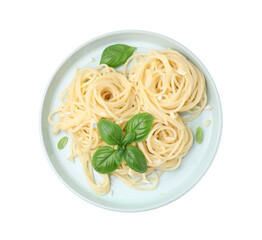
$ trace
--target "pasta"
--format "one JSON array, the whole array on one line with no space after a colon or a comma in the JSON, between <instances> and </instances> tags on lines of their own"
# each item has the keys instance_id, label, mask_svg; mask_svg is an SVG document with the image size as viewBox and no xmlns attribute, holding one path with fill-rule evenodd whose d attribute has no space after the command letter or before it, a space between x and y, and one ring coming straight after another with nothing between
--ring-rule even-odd
<instances>
[{"instance_id":1,"label":"pasta","mask_svg":"<svg viewBox=\"0 0 262 240\"><path fill-rule=\"evenodd\" d=\"M146 158L148 169L146 173L138 173L128 167L125 161L111 174L120 179L129 186L143 190L153 190L158 184L159 178L164 171L170 171L178 168L183 158L189 150L193 142L193 134L185 123L192 120L198 116L205 106L207 101L204 75L188 60L175 50L156 51L152 49L147 53L140 53L132 55L125 64L121 73L103 64L96 69L86 68L80 70L76 69L75 75L72 81L60 96L61 106L49 115L48 121L55 126L52 131L55 135L61 130L67 131L71 135L70 160L78 156L81 162L88 183L97 194L106 194L110 189L110 179L108 174L102 174L103 181L99 184L95 179L91 159L95 151L102 146L106 146L99 134L96 124L100 119L104 118L114 122L124 129L128 120L137 113L148 112L154 116L153 128L145 141L131 144L140 148ZM58 115L58 121L51 120L54 114ZM190 116L182 117L183 112ZM131 70L127 70L132 63Z\"/></svg>"}]
</instances>

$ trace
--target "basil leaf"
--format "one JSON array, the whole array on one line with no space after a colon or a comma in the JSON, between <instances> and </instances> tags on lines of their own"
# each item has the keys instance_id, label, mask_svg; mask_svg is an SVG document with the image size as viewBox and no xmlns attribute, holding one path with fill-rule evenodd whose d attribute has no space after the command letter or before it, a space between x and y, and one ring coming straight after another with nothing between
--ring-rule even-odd
<instances>
[{"instance_id":1,"label":"basil leaf","mask_svg":"<svg viewBox=\"0 0 262 240\"><path fill-rule=\"evenodd\" d=\"M117 155L117 150L114 149L108 146L104 146L98 149L97 149L92 158L92 165L96 171L102 174L107 174L113 172L121 163L123 159L120 161L119 157L121 156L118 153Z\"/></svg>"},{"instance_id":2,"label":"basil leaf","mask_svg":"<svg viewBox=\"0 0 262 240\"><path fill-rule=\"evenodd\" d=\"M127 123L125 131L126 131L126 134L133 132L136 134L135 140L133 141L138 142L140 142L146 139L152 128L153 122L154 119L152 115L148 113L141 113L134 115Z\"/></svg>"},{"instance_id":3,"label":"basil leaf","mask_svg":"<svg viewBox=\"0 0 262 240\"><path fill-rule=\"evenodd\" d=\"M201 127L198 127L196 130L196 137L195 135L196 141L200 144L201 144L203 140L203 135L204 135L203 131Z\"/></svg>"},{"instance_id":4,"label":"basil leaf","mask_svg":"<svg viewBox=\"0 0 262 240\"><path fill-rule=\"evenodd\" d=\"M98 128L100 135L104 142L105 142L109 145L121 145L124 135L123 131L120 126L110 121L105 119L101 119L98 123Z\"/></svg>"},{"instance_id":5,"label":"basil leaf","mask_svg":"<svg viewBox=\"0 0 262 240\"><path fill-rule=\"evenodd\" d=\"M126 146L130 144L135 140L136 134L133 132L131 132L127 134L126 135L123 140L122 144L124 145L122 146Z\"/></svg>"},{"instance_id":6,"label":"basil leaf","mask_svg":"<svg viewBox=\"0 0 262 240\"><path fill-rule=\"evenodd\" d=\"M104 49L104 50L101 57L100 64L106 64L111 67L117 67L125 63L127 60L133 53L136 48L135 47L131 47L123 44L114 44L116 45L112 45Z\"/></svg>"},{"instance_id":7,"label":"basil leaf","mask_svg":"<svg viewBox=\"0 0 262 240\"><path fill-rule=\"evenodd\" d=\"M134 146L129 146L126 148L125 155L125 160L128 166L132 169L137 172L143 173L147 171L147 163L144 155L142 151L138 148Z\"/></svg>"},{"instance_id":8,"label":"basil leaf","mask_svg":"<svg viewBox=\"0 0 262 240\"><path fill-rule=\"evenodd\" d=\"M124 158L125 152L125 148L123 147L119 147L116 151L116 158L115 160L117 163L119 167L122 162Z\"/></svg>"},{"instance_id":9,"label":"basil leaf","mask_svg":"<svg viewBox=\"0 0 262 240\"><path fill-rule=\"evenodd\" d=\"M60 148L60 150L63 149L65 147L68 141L68 137L66 136L62 138L61 137L60 141L59 141L57 146L59 150Z\"/></svg>"}]
</instances>

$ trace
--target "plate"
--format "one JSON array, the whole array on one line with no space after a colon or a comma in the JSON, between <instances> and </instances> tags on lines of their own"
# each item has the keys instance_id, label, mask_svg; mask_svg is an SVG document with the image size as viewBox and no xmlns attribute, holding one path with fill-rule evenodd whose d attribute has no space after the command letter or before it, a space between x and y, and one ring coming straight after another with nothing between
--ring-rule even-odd
<instances>
[{"instance_id":1,"label":"plate","mask_svg":"<svg viewBox=\"0 0 262 240\"><path fill-rule=\"evenodd\" d=\"M132 30L134 31L120 31L106 34L91 40L84 44L72 53L58 68L51 79L44 94L41 108L40 119L40 131L41 139L46 156L52 168L61 181L73 192L80 197L90 203L103 208L118 211L132 212L149 210L163 206L174 201L190 190L202 177L208 169L214 158L218 148L221 136L222 128L222 111L220 99L214 82L208 71L198 58L189 50L179 43L167 37L151 32ZM80 162L77 158L74 164L66 159L69 155L69 144L62 150L58 150L57 145L60 138L67 133L61 132L55 137L51 132L52 126L47 122L48 114L59 106L59 96L63 89L70 83L73 78L76 67L80 68L89 67L96 68L99 64L102 51L108 46L116 43L121 43L137 47L136 52L146 52L151 48L158 50L163 50L169 48L179 51L198 67L204 74L206 79L208 104L213 107L211 111L204 110L196 119L189 123L189 126L194 133L198 126L202 126L205 133L202 145L195 142L187 155L183 158L181 166L177 170L170 172L166 172L161 176L158 187L151 191L144 191L136 190L127 186L120 180L111 175L111 185L112 193L102 196L95 194L86 181ZM204 125L206 120L210 120L211 124L207 129ZM92 57L95 61L93 62L89 61Z\"/></svg>"}]
</instances>

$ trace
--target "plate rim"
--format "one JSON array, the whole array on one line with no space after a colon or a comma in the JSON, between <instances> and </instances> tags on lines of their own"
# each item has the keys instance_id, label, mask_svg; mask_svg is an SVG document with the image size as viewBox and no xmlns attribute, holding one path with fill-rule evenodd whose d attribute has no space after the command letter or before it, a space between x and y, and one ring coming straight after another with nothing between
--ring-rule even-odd
<instances>
[{"instance_id":1,"label":"plate rim","mask_svg":"<svg viewBox=\"0 0 262 240\"><path fill-rule=\"evenodd\" d=\"M211 75L208 70L199 58L189 49L179 42L171 38L161 34L150 31L140 30L121 30L108 32L94 37L87 41L83 43L68 54L62 60L55 69L49 80L46 85L42 97L40 106L39 119L39 132L41 144L46 158L51 168L55 174L66 187L72 192L85 201L95 206L108 210L120 212L138 212L147 211L159 208L171 203L180 198L189 191L201 180L208 170L213 162L217 153L221 141L223 126L223 113L221 101L216 85ZM207 75L213 86L215 96L218 101L218 110L220 118L218 120L219 127L218 131L218 136L215 143L215 148L213 148L212 154L206 167L202 169L201 175L200 173L196 181L194 181L186 188L179 194L174 197L148 207L138 208L120 208L112 207L95 202L88 199L83 196L74 189L69 186L56 170L51 161L45 147L42 130L43 108L46 96L50 86L55 76L59 70L66 62L69 59L81 49L87 45L100 39L115 35L122 34L126 33L133 34L145 34L164 39L172 42L186 51L204 69Z\"/></svg>"}]
</instances>

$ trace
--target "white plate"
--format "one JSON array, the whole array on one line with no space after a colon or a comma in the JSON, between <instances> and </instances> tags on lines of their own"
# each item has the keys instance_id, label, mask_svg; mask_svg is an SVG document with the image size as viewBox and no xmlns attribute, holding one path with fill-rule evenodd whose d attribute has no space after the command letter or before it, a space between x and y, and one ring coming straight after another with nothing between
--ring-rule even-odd
<instances>
[{"instance_id":1,"label":"white plate","mask_svg":"<svg viewBox=\"0 0 262 240\"><path fill-rule=\"evenodd\" d=\"M59 67L53 76L45 92L41 108L40 129L43 146L48 160L52 168L63 183L73 192L88 202L100 207L117 211L143 211L159 207L167 204L175 200L180 197L188 191L198 182L208 169L214 158L219 145L222 129L222 111L219 96L214 83L208 71L196 56L183 46L177 42L167 37L155 33L142 31L120 31L103 35L87 42L71 54ZM206 78L207 88L208 104L212 106L212 111L203 111L198 118L188 124L194 133L197 126L201 126L204 130L204 140L202 144L194 143L188 154L183 158L181 166L177 170L170 172L166 172L161 176L159 184L155 190L149 191L142 191L133 189L127 186L120 180L111 175L111 187L113 194L109 194L102 196L95 194L86 181L80 162L77 159L75 163L65 159L69 156L69 144L62 150L57 150L57 144L60 138L67 133L61 132L56 136L52 135L51 130L52 126L48 123L47 118L50 113L59 106L59 96L64 88L70 83L73 78L76 67L80 68L89 67L98 67L102 51L108 46L116 43L121 43L137 47L136 52L145 52L152 48L156 50L163 50L169 48L175 49L184 55L196 65L204 74ZM207 128L203 127L206 120L211 120L211 125ZM90 58L94 58L96 62L90 62Z\"/></svg>"}]
</instances>

